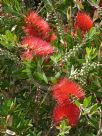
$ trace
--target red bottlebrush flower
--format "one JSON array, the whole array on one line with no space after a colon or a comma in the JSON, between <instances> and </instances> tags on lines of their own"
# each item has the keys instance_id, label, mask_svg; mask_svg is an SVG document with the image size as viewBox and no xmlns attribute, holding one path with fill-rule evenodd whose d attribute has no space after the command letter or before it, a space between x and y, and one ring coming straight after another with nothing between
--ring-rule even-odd
<instances>
[{"instance_id":1,"label":"red bottlebrush flower","mask_svg":"<svg viewBox=\"0 0 102 136\"><path fill-rule=\"evenodd\" d=\"M33 54L37 56L45 56L53 53L53 47L47 42L42 40L42 39L35 37L30 36L26 36L25 38L24 36L21 46L24 46L22 47L27 46L29 48L30 48L31 51L32 49Z\"/></svg>"},{"instance_id":2,"label":"red bottlebrush flower","mask_svg":"<svg viewBox=\"0 0 102 136\"><path fill-rule=\"evenodd\" d=\"M38 14L33 11L31 11L25 19L26 24L28 24L32 25L33 28L38 32L39 36L43 38L43 39L47 39L49 37L50 29L50 28L47 22L39 16L38 15Z\"/></svg>"},{"instance_id":3,"label":"red bottlebrush flower","mask_svg":"<svg viewBox=\"0 0 102 136\"><path fill-rule=\"evenodd\" d=\"M93 24L93 22L89 15L87 15L87 14L83 12L79 12L76 17L75 28L79 29L86 32L87 31L88 31L92 28Z\"/></svg>"},{"instance_id":4,"label":"red bottlebrush flower","mask_svg":"<svg viewBox=\"0 0 102 136\"><path fill-rule=\"evenodd\" d=\"M25 36L22 41L21 44L22 47L34 48L32 47L35 45L34 40L35 42L35 37L31 36Z\"/></svg>"},{"instance_id":5,"label":"red bottlebrush flower","mask_svg":"<svg viewBox=\"0 0 102 136\"><path fill-rule=\"evenodd\" d=\"M84 98L85 94L83 91L83 89L76 83L66 78L64 78L60 80L57 84L52 87L52 93L54 94L52 94L55 99L56 99L59 104L61 104L67 101L69 96L72 95L78 98L79 99L80 99Z\"/></svg>"},{"instance_id":6,"label":"red bottlebrush flower","mask_svg":"<svg viewBox=\"0 0 102 136\"><path fill-rule=\"evenodd\" d=\"M32 27L34 26L28 25L27 25L23 27L23 32L24 30L25 34L32 36L40 37L39 36L39 35L37 31Z\"/></svg>"},{"instance_id":7,"label":"red bottlebrush flower","mask_svg":"<svg viewBox=\"0 0 102 136\"><path fill-rule=\"evenodd\" d=\"M32 60L33 59L33 55L32 51L26 50L28 51L23 52L21 56L22 60Z\"/></svg>"},{"instance_id":8,"label":"red bottlebrush flower","mask_svg":"<svg viewBox=\"0 0 102 136\"><path fill-rule=\"evenodd\" d=\"M64 119L66 119L68 121L69 125L73 126L72 127L76 126L77 123L79 119L80 115L80 110L79 109L75 104L71 103L65 103L67 104L58 105L54 108L53 113L53 122L54 120L55 124L59 124L61 120L62 121Z\"/></svg>"}]
</instances>

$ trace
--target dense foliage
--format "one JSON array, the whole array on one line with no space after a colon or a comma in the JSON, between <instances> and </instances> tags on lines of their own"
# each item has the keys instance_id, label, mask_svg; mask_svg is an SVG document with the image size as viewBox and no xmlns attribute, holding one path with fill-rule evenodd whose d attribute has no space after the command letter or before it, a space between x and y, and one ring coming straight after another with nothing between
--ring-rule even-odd
<instances>
[{"instance_id":1,"label":"dense foliage","mask_svg":"<svg viewBox=\"0 0 102 136\"><path fill-rule=\"evenodd\" d=\"M0 135L3 136L102 136L102 0L26 0L0 0L0 76Z\"/></svg>"}]
</instances>

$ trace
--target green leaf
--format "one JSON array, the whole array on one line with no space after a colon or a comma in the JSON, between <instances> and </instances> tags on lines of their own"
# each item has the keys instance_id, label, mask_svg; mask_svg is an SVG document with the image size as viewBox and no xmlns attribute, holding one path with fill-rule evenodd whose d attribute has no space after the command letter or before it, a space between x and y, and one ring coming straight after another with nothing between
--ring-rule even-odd
<instances>
[{"instance_id":1,"label":"green leaf","mask_svg":"<svg viewBox=\"0 0 102 136\"><path fill-rule=\"evenodd\" d=\"M96 28L94 27L92 27L89 32L88 34L88 38L90 39L94 38L93 37L96 33Z\"/></svg>"},{"instance_id":2,"label":"green leaf","mask_svg":"<svg viewBox=\"0 0 102 136\"><path fill-rule=\"evenodd\" d=\"M43 80L46 81L44 82L48 84L48 80L44 72L43 74Z\"/></svg>"},{"instance_id":3,"label":"green leaf","mask_svg":"<svg viewBox=\"0 0 102 136\"><path fill-rule=\"evenodd\" d=\"M0 35L0 44L1 44L8 49L10 49L14 47L15 45L16 47L17 37L15 34L8 30L6 30L4 35Z\"/></svg>"},{"instance_id":4,"label":"green leaf","mask_svg":"<svg viewBox=\"0 0 102 136\"><path fill-rule=\"evenodd\" d=\"M61 56L61 54L58 54L50 57L53 62L56 63L60 60Z\"/></svg>"},{"instance_id":5,"label":"green leaf","mask_svg":"<svg viewBox=\"0 0 102 136\"><path fill-rule=\"evenodd\" d=\"M91 51L91 49L87 47L86 48L86 52L88 56L90 55Z\"/></svg>"},{"instance_id":6,"label":"green leaf","mask_svg":"<svg viewBox=\"0 0 102 136\"><path fill-rule=\"evenodd\" d=\"M34 72L34 75L37 80L43 81L47 84L48 84L48 80L45 74L46 73Z\"/></svg>"},{"instance_id":7,"label":"green leaf","mask_svg":"<svg viewBox=\"0 0 102 136\"><path fill-rule=\"evenodd\" d=\"M55 76L57 79L60 77L61 73L59 72L57 72Z\"/></svg>"},{"instance_id":8,"label":"green leaf","mask_svg":"<svg viewBox=\"0 0 102 136\"><path fill-rule=\"evenodd\" d=\"M95 104L94 105L90 107L90 113L91 115L95 113L96 112L98 108L97 103Z\"/></svg>"},{"instance_id":9,"label":"green leaf","mask_svg":"<svg viewBox=\"0 0 102 136\"><path fill-rule=\"evenodd\" d=\"M75 103L79 108L81 103L78 101L78 100L75 100Z\"/></svg>"},{"instance_id":10,"label":"green leaf","mask_svg":"<svg viewBox=\"0 0 102 136\"><path fill-rule=\"evenodd\" d=\"M50 81L54 84L57 83L57 79L54 77L50 77Z\"/></svg>"},{"instance_id":11,"label":"green leaf","mask_svg":"<svg viewBox=\"0 0 102 136\"><path fill-rule=\"evenodd\" d=\"M90 105L91 101L91 96L90 96L86 98L85 98L83 102L84 109L85 108L86 108Z\"/></svg>"}]
</instances>

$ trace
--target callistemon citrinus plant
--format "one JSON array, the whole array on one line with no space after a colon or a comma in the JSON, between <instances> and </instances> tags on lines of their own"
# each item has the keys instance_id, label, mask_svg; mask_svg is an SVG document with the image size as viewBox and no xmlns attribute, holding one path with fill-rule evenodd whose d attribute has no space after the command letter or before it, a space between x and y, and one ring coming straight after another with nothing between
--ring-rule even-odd
<instances>
[{"instance_id":1,"label":"callistemon citrinus plant","mask_svg":"<svg viewBox=\"0 0 102 136\"><path fill-rule=\"evenodd\" d=\"M1 25L0 34L0 135L3 136L83 136L102 136L102 109L101 111L102 103L102 11L101 0L93 0L89 1L81 0L59 1L61 0L41 0L37 1L31 0L4 0L0 3L1 8L0 15L0 27Z\"/></svg>"}]
</instances>

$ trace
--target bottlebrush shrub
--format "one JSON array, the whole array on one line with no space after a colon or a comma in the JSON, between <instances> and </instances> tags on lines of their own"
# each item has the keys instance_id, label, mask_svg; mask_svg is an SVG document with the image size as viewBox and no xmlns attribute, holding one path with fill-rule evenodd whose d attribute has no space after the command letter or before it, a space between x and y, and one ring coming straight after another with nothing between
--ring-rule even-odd
<instances>
[{"instance_id":1,"label":"bottlebrush shrub","mask_svg":"<svg viewBox=\"0 0 102 136\"><path fill-rule=\"evenodd\" d=\"M60 1L46 0L42 1L45 7L39 5L37 11L33 11L30 9L25 8L24 2L19 0L2 0L2 12L0 18L0 27L1 25L0 34L0 136L6 135L29 136L66 136L64 135L73 136L101 136L101 122L102 116L101 118L102 82L102 59L101 43L102 39L101 20L101 9L96 9L99 15L99 19L93 22L94 19L90 16L91 10L88 6L91 2L85 1L80 1L84 8L83 11L79 11L80 4L71 0L69 1ZM71 5L72 11L67 13L66 12ZM67 21L67 16L72 20ZM32 1L30 0L25 3Z\"/></svg>"}]
</instances>

